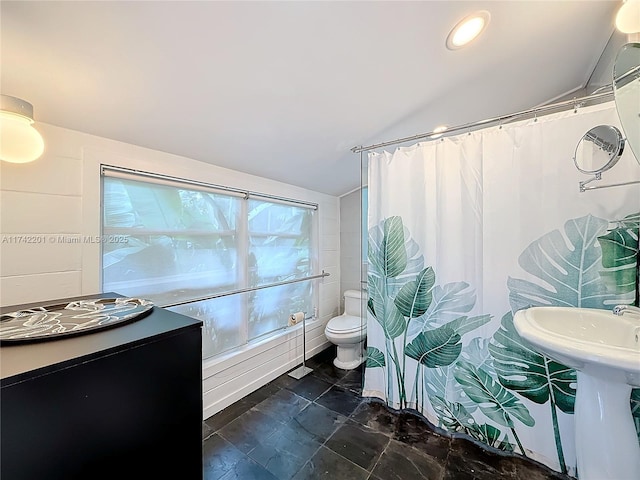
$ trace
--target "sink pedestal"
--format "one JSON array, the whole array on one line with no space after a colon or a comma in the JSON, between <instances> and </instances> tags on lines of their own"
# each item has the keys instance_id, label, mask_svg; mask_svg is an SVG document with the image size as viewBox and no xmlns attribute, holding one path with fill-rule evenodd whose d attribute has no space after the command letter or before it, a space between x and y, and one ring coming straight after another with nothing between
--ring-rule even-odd
<instances>
[{"instance_id":1,"label":"sink pedestal","mask_svg":"<svg viewBox=\"0 0 640 480\"><path fill-rule=\"evenodd\" d=\"M575 437L578 475L580 480L601 480L605 479L626 480L640 480L640 447L635 429L630 406L630 398L632 387L616 379L607 380L577 371L577 388L575 404Z\"/></svg>"}]
</instances>

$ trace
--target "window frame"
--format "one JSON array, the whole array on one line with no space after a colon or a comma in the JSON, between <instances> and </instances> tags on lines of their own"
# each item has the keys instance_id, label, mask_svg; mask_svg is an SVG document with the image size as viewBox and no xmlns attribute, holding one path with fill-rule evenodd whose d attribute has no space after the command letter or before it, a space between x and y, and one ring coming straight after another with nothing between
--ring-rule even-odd
<instances>
[{"instance_id":1,"label":"window frame","mask_svg":"<svg viewBox=\"0 0 640 480\"><path fill-rule=\"evenodd\" d=\"M316 210L311 215L308 243L309 255L309 265L308 276L313 276L317 269L319 254L318 229L319 217L319 204L262 193L246 191L212 184L212 192L223 194L240 192L244 194L237 213L236 231L215 232L243 237L242 247L238 248L238 253L243 247L248 253L251 235L273 235L272 232L257 231L252 233L249 229L248 206L250 200L258 200L273 203L282 203ZM164 177L160 174L150 174L136 170L129 171L126 167L115 167L105 164L100 164L99 172L100 188L100 213L98 225L102 236L126 234L128 229L137 236L141 234L155 235L159 234L204 235L211 234L211 232L201 231L138 229L140 228L124 227L113 228L104 226L104 201L103 177L108 176L121 176L105 174L105 170L113 169L121 172L126 171L126 175L129 179L152 184L162 182L155 182L147 180L147 175L153 178ZM237 282L242 288L249 287L249 271L245 255L237 253L238 267L236 271ZM243 341L240 347L264 336L277 331L282 327L252 339L248 339L248 323L250 316L248 311L248 304L242 303L242 309ZM192 185L198 186L204 186L203 182L193 182L189 180L175 177L168 177L175 187L193 190ZM318 304L319 289L316 284L312 283L312 295L308 302L315 308ZM103 246L101 245L99 254L100 262L98 270L100 286L102 286L104 269L103 264ZM284 233L278 236L300 239L300 235ZM229 353L228 349L202 358L207 359L222 353ZM258 288L277 288L277 285L264 284ZM193 298L188 303L196 303L202 299ZM300 279L301 282L313 280ZM209 191L208 187L202 189ZM227 293L233 295L236 293Z\"/></svg>"}]
</instances>

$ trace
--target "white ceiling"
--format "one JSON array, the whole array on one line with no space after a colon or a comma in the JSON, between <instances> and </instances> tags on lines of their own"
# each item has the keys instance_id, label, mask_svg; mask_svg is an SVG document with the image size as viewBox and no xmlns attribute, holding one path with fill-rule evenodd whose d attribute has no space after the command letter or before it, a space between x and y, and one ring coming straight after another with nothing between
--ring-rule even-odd
<instances>
[{"instance_id":1,"label":"white ceiling","mask_svg":"<svg viewBox=\"0 0 640 480\"><path fill-rule=\"evenodd\" d=\"M198 1L17 2L0 1L1 92L32 102L38 121L164 151L334 195L348 193L360 184L360 159L349 148L427 132L442 123L456 125L516 111L542 104L585 85L613 31L613 18L622 1L414 1L408 2L278 1L246 2ZM482 8L492 13L490 25L477 42L464 49L449 52L444 45L448 32L460 18Z\"/></svg>"}]
</instances>

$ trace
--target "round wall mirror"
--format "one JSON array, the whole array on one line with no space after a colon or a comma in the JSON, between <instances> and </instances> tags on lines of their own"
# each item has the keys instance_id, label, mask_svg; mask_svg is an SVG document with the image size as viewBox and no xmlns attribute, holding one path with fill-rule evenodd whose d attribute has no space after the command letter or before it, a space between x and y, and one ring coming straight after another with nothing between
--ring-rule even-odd
<instances>
[{"instance_id":1,"label":"round wall mirror","mask_svg":"<svg viewBox=\"0 0 640 480\"><path fill-rule=\"evenodd\" d=\"M640 163L640 43L628 43L621 48L617 55L614 66L613 79L613 84L616 107L621 124L636 160Z\"/></svg>"},{"instance_id":2,"label":"round wall mirror","mask_svg":"<svg viewBox=\"0 0 640 480\"><path fill-rule=\"evenodd\" d=\"M574 162L578 170L584 173L593 174L598 174L608 170L614 166L622 154L624 149L625 142L620 131L616 127L607 125L599 125L589 130L579 141L575 151Z\"/></svg>"}]
</instances>

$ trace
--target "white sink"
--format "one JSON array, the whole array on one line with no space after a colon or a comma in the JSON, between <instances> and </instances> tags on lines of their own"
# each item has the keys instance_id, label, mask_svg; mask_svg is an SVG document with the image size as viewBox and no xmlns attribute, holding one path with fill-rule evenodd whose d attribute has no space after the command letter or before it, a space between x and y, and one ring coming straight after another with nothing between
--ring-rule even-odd
<instances>
[{"instance_id":1,"label":"white sink","mask_svg":"<svg viewBox=\"0 0 640 480\"><path fill-rule=\"evenodd\" d=\"M640 448L630 408L631 387L640 387L640 314L633 312L617 315L608 310L562 307L533 307L516 312L513 323L519 334L533 346L535 350L554 360L577 370L577 387L575 407L575 434L579 480L640 480Z\"/></svg>"},{"instance_id":2,"label":"white sink","mask_svg":"<svg viewBox=\"0 0 640 480\"><path fill-rule=\"evenodd\" d=\"M534 307L517 312L514 319L516 329L520 335L534 345L538 351L559 362L578 370L596 375L604 376L609 379L614 377L619 381L640 388L640 317L630 313L618 316L607 310L564 307Z\"/></svg>"}]
</instances>

